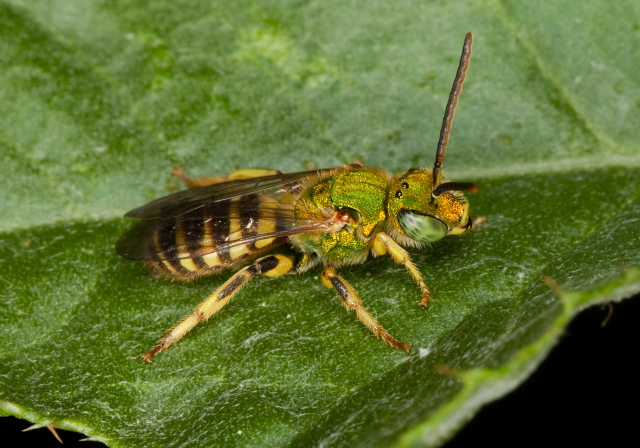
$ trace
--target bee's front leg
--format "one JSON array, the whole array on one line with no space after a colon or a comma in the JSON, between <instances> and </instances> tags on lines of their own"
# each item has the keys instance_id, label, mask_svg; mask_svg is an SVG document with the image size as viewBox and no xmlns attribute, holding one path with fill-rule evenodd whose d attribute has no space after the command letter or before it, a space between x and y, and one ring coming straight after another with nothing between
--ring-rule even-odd
<instances>
[{"instance_id":1,"label":"bee's front leg","mask_svg":"<svg viewBox=\"0 0 640 448\"><path fill-rule=\"evenodd\" d=\"M413 263L410 258L408 252L404 249L394 240L390 236L384 232L380 232L376 235L373 246L373 249L377 255L383 255L388 252L391 257L398 263L404 265L419 287L423 296L418 304L419 307L426 308L431 297L430 292L420 272Z\"/></svg>"},{"instance_id":2,"label":"bee's front leg","mask_svg":"<svg viewBox=\"0 0 640 448\"><path fill-rule=\"evenodd\" d=\"M403 350L409 355L412 346L407 343L400 342L391 336L364 307L360 298L354 288L339 275L336 272L334 268L329 267L324 270L321 276L321 279L324 286L335 289L342 300L344 305L348 311L354 310L357 316L376 336L381 338L392 347Z\"/></svg>"},{"instance_id":3,"label":"bee's front leg","mask_svg":"<svg viewBox=\"0 0 640 448\"><path fill-rule=\"evenodd\" d=\"M479 216L474 220L472 221L470 229L473 230L477 230L479 226L480 226L488 222L487 218L483 216Z\"/></svg>"}]
</instances>

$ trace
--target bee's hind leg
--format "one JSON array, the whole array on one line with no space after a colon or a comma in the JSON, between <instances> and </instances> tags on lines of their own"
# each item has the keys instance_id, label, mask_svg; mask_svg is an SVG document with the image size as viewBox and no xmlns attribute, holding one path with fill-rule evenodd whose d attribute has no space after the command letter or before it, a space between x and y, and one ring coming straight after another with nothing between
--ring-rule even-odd
<instances>
[{"instance_id":1,"label":"bee's hind leg","mask_svg":"<svg viewBox=\"0 0 640 448\"><path fill-rule=\"evenodd\" d=\"M176 167L171 174L182 180L188 188L194 188L216 184L229 181L260 177L278 174L282 173L278 170L262 169L248 169L236 171L224 176L204 177L193 179L186 174L182 167Z\"/></svg>"},{"instance_id":2,"label":"bee's hind leg","mask_svg":"<svg viewBox=\"0 0 640 448\"><path fill-rule=\"evenodd\" d=\"M391 336L364 307L360 298L355 290L346 280L336 273L334 268L329 267L324 270L321 276L321 279L324 286L335 289L342 300L345 307L348 311L354 310L357 316L365 326L366 326L378 337L382 338L386 343L395 348L403 350L409 355L412 346L407 343L400 342Z\"/></svg>"},{"instance_id":3,"label":"bee's hind leg","mask_svg":"<svg viewBox=\"0 0 640 448\"><path fill-rule=\"evenodd\" d=\"M270 277L277 277L289 273L295 272L295 259L282 255L270 255L258 259L252 264L240 270L195 308L193 313L187 316L169 330L159 343L148 352L141 356L146 362L151 362L152 357L159 353L178 341L199 323L209 318L221 310L250 279L256 275L264 275Z\"/></svg>"}]
</instances>

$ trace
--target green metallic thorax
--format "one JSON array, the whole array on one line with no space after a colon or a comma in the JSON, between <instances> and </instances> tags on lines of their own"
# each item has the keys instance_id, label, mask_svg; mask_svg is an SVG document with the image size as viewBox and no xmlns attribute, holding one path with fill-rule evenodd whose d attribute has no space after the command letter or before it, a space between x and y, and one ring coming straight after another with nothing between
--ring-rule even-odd
<instances>
[{"instance_id":1,"label":"green metallic thorax","mask_svg":"<svg viewBox=\"0 0 640 448\"><path fill-rule=\"evenodd\" d=\"M335 265L360 261L368 255L372 240L376 233L382 229L386 220L386 205L390 175L380 168L361 168L341 170L306 187L300 197L298 204L309 212L319 211L327 215L335 211L347 212L354 221L335 233L310 233L299 235L294 243L305 253L315 253L331 265Z\"/></svg>"}]
</instances>

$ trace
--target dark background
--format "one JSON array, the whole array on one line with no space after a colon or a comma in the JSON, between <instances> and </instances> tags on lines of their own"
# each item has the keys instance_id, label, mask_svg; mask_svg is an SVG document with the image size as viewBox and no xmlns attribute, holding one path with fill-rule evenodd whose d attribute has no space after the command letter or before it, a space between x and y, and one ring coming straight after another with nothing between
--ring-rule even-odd
<instances>
[{"instance_id":1,"label":"dark background","mask_svg":"<svg viewBox=\"0 0 640 448\"><path fill-rule=\"evenodd\" d=\"M610 305L592 307L584 311L573 320L558 344L534 374L517 390L500 400L486 406L445 448L469 447L482 443L489 443L494 447L567 445L640 446L640 432L635 429L640 423L640 389L638 369L635 365L640 355L640 296ZM79 442L85 435L57 430L65 445L60 445L46 428L23 432L31 423L11 417L0 418L0 434L7 447L19 446L104 448L103 443Z\"/></svg>"}]
</instances>

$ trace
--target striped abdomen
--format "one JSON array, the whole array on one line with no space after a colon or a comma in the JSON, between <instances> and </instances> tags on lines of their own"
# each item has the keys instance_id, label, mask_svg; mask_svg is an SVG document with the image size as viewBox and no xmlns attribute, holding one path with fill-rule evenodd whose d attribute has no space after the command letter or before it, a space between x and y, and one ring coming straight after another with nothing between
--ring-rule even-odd
<instances>
[{"instance_id":1,"label":"striped abdomen","mask_svg":"<svg viewBox=\"0 0 640 448\"><path fill-rule=\"evenodd\" d=\"M235 265L285 242L287 237L279 235L286 226L283 221L282 205L267 195L252 194L208 204L179 216L164 220L155 220L153 232L148 235L144 249L145 253L143 258L156 274L177 278L186 279L213 273L223 268Z\"/></svg>"}]
</instances>

